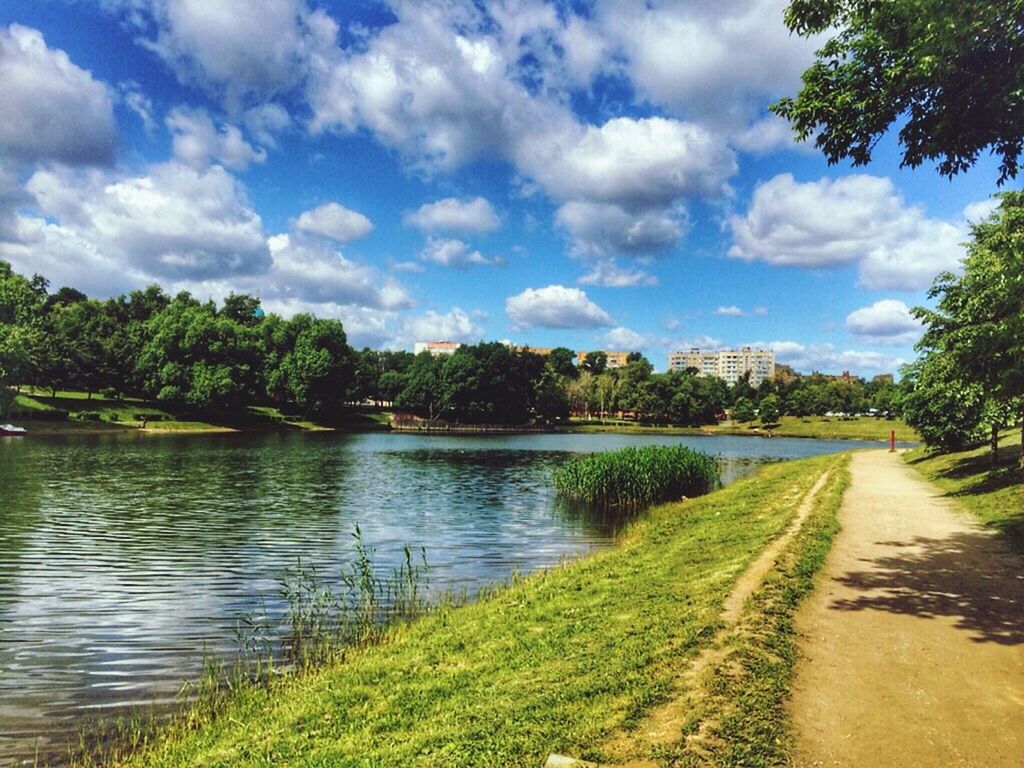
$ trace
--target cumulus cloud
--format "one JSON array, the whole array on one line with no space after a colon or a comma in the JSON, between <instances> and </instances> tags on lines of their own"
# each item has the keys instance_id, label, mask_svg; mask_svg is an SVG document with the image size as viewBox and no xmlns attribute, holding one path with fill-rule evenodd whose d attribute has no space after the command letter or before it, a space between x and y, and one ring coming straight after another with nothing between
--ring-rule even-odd
<instances>
[{"instance_id":1,"label":"cumulus cloud","mask_svg":"<svg viewBox=\"0 0 1024 768\"><path fill-rule=\"evenodd\" d=\"M665 250L676 244L682 237L686 227L685 211L677 209L659 209L631 212L613 204L575 200L564 204L556 212L555 222L572 236L574 254L581 256L603 256L611 254L642 255Z\"/></svg>"},{"instance_id":2,"label":"cumulus cloud","mask_svg":"<svg viewBox=\"0 0 1024 768\"><path fill-rule=\"evenodd\" d=\"M656 277L641 269L623 269L613 260L602 260L595 263L589 271L580 277L578 282L583 285L596 285L606 287L629 287L655 285L659 282Z\"/></svg>"},{"instance_id":3,"label":"cumulus cloud","mask_svg":"<svg viewBox=\"0 0 1024 768\"><path fill-rule=\"evenodd\" d=\"M225 106L235 111L247 100L263 100L292 89L303 80L314 52L332 43L338 27L322 10L311 11L303 0L281 0L255 4L242 0L108 0L107 5L125 9L129 20L137 25L142 35L140 42L163 60L183 83L198 86L223 100Z\"/></svg>"},{"instance_id":4,"label":"cumulus cloud","mask_svg":"<svg viewBox=\"0 0 1024 768\"><path fill-rule=\"evenodd\" d=\"M41 213L57 223L49 233L68 242L80 241L91 244L91 249L127 269L157 278L194 280L265 271L271 263L260 216L252 209L240 184L219 165L201 171L174 162L152 166L146 175L111 178L98 172L75 172L58 169L37 171L25 185Z\"/></svg>"},{"instance_id":5,"label":"cumulus cloud","mask_svg":"<svg viewBox=\"0 0 1024 768\"><path fill-rule=\"evenodd\" d=\"M117 143L117 133L110 90L87 71L76 66L63 51L49 48L40 31L13 23L7 28L0 27L0 127L0 155L16 162L29 163L53 161L71 165L105 165L113 161Z\"/></svg>"},{"instance_id":6,"label":"cumulus cloud","mask_svg":"<svg viewBox=\"0 0 1024 768\"><path fill-rule=\"evenodd\" d=\"M859 375L868 375L897 372L898 368L907 362L904 358L874 351L844 350L837 349L830 343L808 345L792 341L774 341L769 343L757 342L754 346L765 346L774 350L777 362L789 365L799 372L808 373L814 371L836 374L846 371Z\"/></svg>"},{"instance_id":7,"label":"cumulus cloud","mask_svg":"<svg viewBox=\"0 0 1024 768\"><path fill-rule=\"evenodd\" d=\"M734 305L730 305L728 306L718 306L714 312L714 315L734 317L744 317L747 313L739 307Z\"/></svg>"},{"instance_id":8,"label":"cumulus cloud","mask_svg":"<svg viewBox=\"0 0 1024 768\"><path fill-rule=\"evenodd\" d=\"M589 299L584 291L559 285L551 285L538 289L529 288L506 300L506 312L516 330L534 327L564 329L595 328L612 324L612 318L606 311Z\"/></svg>"},{"instance_id":9,"label":"cumulus cloud","mask_svg":"<svg viewBox=\"0 0 1024 768\"><path fill-rule=\"evenodd\" d=\"M320 243L302 241L288 234L272 236L268 242L273 261L268 275L260 283L264 294L281 299L293 297L307 302L355 305L380 309L397 309L411 306L411 300L403 288L394 280L381 277L373 268L349 260L339 252Z\"/></svg>"},{"instance_id":10,"label":"cumulus cloud","mask_svg":"<svg viewBox=\"0 0 1024 768\"><path fill-rule=\"evenodd\" d=\"M343 244L365 237L373 231L374 227L371 221L364 215L334 202L329 202L301 214L295 222L295 227L301 231L322 236Z\"/></svg>"},{"instance_id":11,"label":"cumulus cloud","mask_svg":"<svg viewBox=\"0 0 1024 768\"><path fill-rule=\"evenodd\" d=\"M824 268L858 264L861 283L871 289L917 290L926 287L939 271L955 268L964 253L960 244L965 234L961 226L928 217L920 207L907 205L888 178L859 174L804 183L798 182L787 172L757 186L746 214L729 217L734 242L727 255L749 261L760 260L776 266Z\"/></svg>"},{"instance_id":12,"label":"cumulus cloud","mask_svg":"<svg viewBox=\"0 0 1024 768\"><path fill-rule=\"evenodd\" d=\"M424 261L442 266L465 270L474 265L503 265L504 261L498 257L488 258L484 256L477 250L472 249L467 243L456 239L430 238L420 256Z\"/></svg>"},{"instance_id":13,"label":"cumulus cloud","mask_svg":"<svg viewBox=\"0 0 1024 768\"><path fill-rule=\"evenodd\" d=\"M963 212L964 217L968 222L977 223L985 220L997 209L1001 201L996 197L991 197L984 200L978 201L967 205Z\"/></svg>"},{"instance_id":14,"label":"cumulus cloud","mask_svg":"<svg viewBox=\"0 0 1024 768\"><path fill-rule=\"evenodd\" d=\"M403 321L401 332L403 337L408 340L408 344L417 341L442 340L470 343L480 340L483 336L483 329L470 314L457 307L446 313L439 313L431 309L422 315L409 318Z\"/></svg>"},{"instance_id":15,"label":"cumulus cloud","mask_svg":"<svg viewBox=\"0 0 1024 768\"><path fill-rule=\"evenodd\" d=\"M922 326L920 321L911 316L908 306L902 301L890 299L876 301L873 305L855 310L846 317L846 329L866 341L877 344L907 345L915 343L921 336Z\"/></svg>"},{"instance_id":16,"label":"cumulus cloud","mask_svg":"<svg viewBox=\"0 0 1024 768\"><path fill-rule=\"evenodd\" d=\"M415 227L426 233L445 231L459 232L473 234L484 234L493 232L500 228L501 222L490 203L484 197L478 197L465 200L453 197L422 205L417 211L407 214L404 218L404 223Z\"/></svg>"},{"instance_id":17,"label":"cumulus cloud","mask_svg":"<svg viewBox=\"0 0 1024 768\"><path fill-rule=\"evenodd\" d=\"M645 348L650 344L650 340L645 336L621 325L612 329L604 334L601 338L602 345L608 348L612 349L632 351L637 351Z\"/></svg>"},{"instance_id":18,"label":"cumulus cloud","mask_svg":"<svg viewBox=\"0 0 1024 768\"><path fill-rule=\"evenodd\" d=\"M254 163L262 163L266 158L266 151L254 147L245 140L240 129L232 124L223 124L217 127L205 110L180 107L170 111L165 121L172 138L172 148L175 159L200 170L215 161L233 170L244 170Z\"/></svg>"}]
</instances>

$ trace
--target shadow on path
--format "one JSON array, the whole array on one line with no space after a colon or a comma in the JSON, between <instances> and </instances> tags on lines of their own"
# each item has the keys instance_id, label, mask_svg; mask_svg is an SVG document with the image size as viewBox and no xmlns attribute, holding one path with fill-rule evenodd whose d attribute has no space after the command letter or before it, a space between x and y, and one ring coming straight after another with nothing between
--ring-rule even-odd
<instances>
[{"instance_id":1,"label":"shadow on path","mask_svg":"<svg viewBox=\"0 0 1024 768\"><path fill-rule=\"evenodd\" d=\"M1024 644L1024 576L1015 557L1010 556L998 538L980 533L957 533L943 539L916 537L907 541L876 542L878 546L892 548L892 554L864 559L865 569L844 574L835 580L862 595L836 600L829 609L846 611L877 610L926 618L955 617L957 628L971 633L974 641L1013 645Z\"/></svg>"}]
</instances>

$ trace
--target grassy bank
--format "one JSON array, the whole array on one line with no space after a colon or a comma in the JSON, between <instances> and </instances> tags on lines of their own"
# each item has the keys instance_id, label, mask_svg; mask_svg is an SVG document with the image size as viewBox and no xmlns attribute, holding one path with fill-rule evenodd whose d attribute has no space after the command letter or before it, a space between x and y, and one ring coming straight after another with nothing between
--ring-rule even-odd
<instances>
[{"instance_id":1,"label":"grassy bank","mask_svg":"<svg viewBox=\"0 0 1024 768\"><path fill-rule=\"evenodd\" d=\"M668 696L680 668L714 638L724 598L741 572L792 517L801 500L822 472L842 466L844 456L829 456L768 466L758 475L696 500L659 506L629 529L615 549L519 581L470 606L436 611L410 625L394 630L385 645L353 652L346 661L266 689L238 690L228 710L211 722L173 725L131 764L141 766L329 765L360 766L410 765L538 766L550 751L595 757L604 738L636 721Z\"/></svg>"},{"instance_id":2,"label":"grassy bank","mask_svg":"<svg viewBox=\"0 0 1024 768\"><path fill-rule=\"evenodd\" d=\"M627 421L605 420L601 423L574 420L558 431L583 432L604 432L636 434L723 435L764 436L885 441L889 440L891 430L895 430L897 440L901 442L916 442L920 439L916 432L902 421L863 417L848 419L825 417L798 417L784 416L779 423L766 426L759 422L743 423L729 421L698 427L646 426Z\"/></svg>"},{"instance_id":3,"label":"grassy bank","mask_svg":"<svg viewBox=\"0 0 1024 768\"><path fill-rule=\"evenodd\" d=\"M1018 429L1003 434L998 467L992 470L987 446L964 452L941 454L929 454L922 448L907 452L905 456L908 463L967 509L986 525L1001 531L1013 540L1017 549L1024 553L1024 475L1017 467L1020 450L1020 434Z\"/></svg>"},{"instance_id":4,"label":"grassy bank","mask_svg":"<svg viewBox=\"0 0 1024 768\"><path fill-rule=\"evenodd\" d=\"M350 408L343 410L330 420L312 421L302 417L283 414L279 409L267 406L251 406L241 413L225 414L178 411L160 403L129 397L114 399L73 391L58 391L55 397L51 392L27 388L15 397L14 410L9 419L14 424L28 428L31 434L88 434L141 429L144 416L146 432L210 432L316 430L338 429L355 431L387 428L387 415L370 409ZM46 418L66 411L67 418L57 420Z\"/></svg>"}]
</instances>

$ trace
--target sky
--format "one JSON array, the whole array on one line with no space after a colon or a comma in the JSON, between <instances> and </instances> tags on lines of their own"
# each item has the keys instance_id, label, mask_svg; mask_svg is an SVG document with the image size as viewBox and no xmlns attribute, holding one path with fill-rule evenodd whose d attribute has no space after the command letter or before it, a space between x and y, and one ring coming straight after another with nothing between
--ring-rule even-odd
<instances>
[{"instance_id":1,"label":"sky","mask_svg":"<svg viewBox=\"0 0 1024 768\"><path fill-rule=\"evenodd\" d=\"M662 371L670 350L765 345L799 371L886 373L913 359L920 328L907 309L923 303L935 274L958 266L970 225L992 211L998 163L986 155L966 174L947 180L930 167L902 170L895 136L884 137L870 166L831 165L767 109L777 98L794 94L820 40L790 35L776 0L659 0L342 2L291 0L6 0L0 6L0 257L21 271L104 298L151 284L219 300L233 291L256 294L267 311L339 318L356 347L407 349L420 340L505 340L524 345L640 350Z\"/></svg>"}]
</instances>

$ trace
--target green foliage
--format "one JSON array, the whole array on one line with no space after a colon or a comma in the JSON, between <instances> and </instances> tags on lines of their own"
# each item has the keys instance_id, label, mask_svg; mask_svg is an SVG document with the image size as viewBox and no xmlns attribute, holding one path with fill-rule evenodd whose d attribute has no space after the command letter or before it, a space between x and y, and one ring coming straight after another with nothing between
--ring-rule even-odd
<instances>
[{"instance_id":1,"label":"green foliage","mask_svg":"<svg viewBox=\"0 0 1024 768\"><path fill-rule=\"evenodd\" d=\"M575 364L575 351L564 347L558 347L551 350L548 360L556 373L561 376L568 378L576 378L579 372Z\"/></svg>"},{"instance_id":2,"label":"green foliage","mask_svg":"<svg viewBox=\"0 0 1024 768\"><path fill-rule=\"evenodd\" d=\"M581 370L586 371L596 376L601 374L607 369L607 354L603 351L588 352L580 366Z\"/></svg>"},{"instance_id":3,"label":"green foliage","mask_svg":"<svg viewBox=\"0 0 1024 768\"><path fill-rule=\"evenodd\" d=\"M334 320L321 320L306 314L295 315L290 324L290 332L294 337L291 350L286 353L280 367L289 400L297 405L305 414L321 414L335 411L347 400L354 373L354 355L349 345L341 322Z\"/></svg>"},{"instance_id":4,"label":"green foliage","mask_svg":"<svg viewBox=\"0 0 1024 768\"><path fill-rule=\"evenodd\" d=\"M756 416L754 403L750 399L743 397L736 401L732 410L732 418L736 421L743 423L752 421Z\"/></svg>"},{"instance_id":5,"label":"green foliage","mask_svg":"<svg viewBox=\"0 0 1024 768\"><path fill-rule=\"evenodd\" d=\"M974 394L970 402L980 401L981 414L978 418L989 423L995 437L992 448L995 457L999 427L1019 420L1024 429L1024 193L1013 192L1001 195L1000 206L989 219L974 225L961 274L943 273L937 277L928 297L938 300L934 309L916 308L913 312L926 323L927 330L919 346L924 351L926 363L934 369L952 372L945 378L962 380L953 384L955 397L968 385ZM965 442L935 443L944 449L962 447ZM949 420L961 417L961 413L950 413Z\"/></svg>"},{"instance_id":6,"label":"green foliage","mask_svg":"<svg viewBox=\"0 0 1024 768\"><path fill-rule=\"evenodd\" d=\"M768 394L760 400L758 408L758 414L762 423L767 424L777 423L781 417L781 404L777 395L773 394Z\"/></svg>"},{"instance_id":7,"label":"green foliage","mask_svg":"<svg viewBox=\"0 0 1024 768\"><path fill-rule=\"evenodd\" d=\"M928 445L944 450L959 450L981 439L980 424L985 404L983 392L977 385L965 380L963 371L956 368L949 357L941 354L930 354L903 369L902 415L905 421L918 432Z\"/></svg>"},{"instance_id":8,"label":"green foliage","mask_svg":"<svg viewBox=\"0 0 1024 768\"><path fill-rule=\"evenodd\" d=\"M569 499L591 503L628 506L643 506L663 501L702 495L718 487L720 480L719 468L715 458L682 446L645 446L592 454L568 460L555 471L554 480L558 493Z\"/></svg>"},{"instance_id":9,"label":"green foliage","mask_svg":"<svg viewBox=\"0 0 1024 768\"><path fill-rule=\"evenodd\" d=\"M949 0L792 0L786 12L786 23L796 33L804 36L829 34L813 65L802 74L803 86L797 97L783 99L772 109L790 121L800 139L811 138L832 164L849 158L856 165L867 165L880 138L895 122L903 122L899 134L904 166L916 167L926 160L937 160L940 173L951 176L969 169L987 147L1000 158L1000 182L1016 177L1024 133L1020 115L1024 105L1019 84L1024 80L1024 31L1019 0L994 0L984 3Z\"/></svg>"},{"instance_id":10,"label":"green foliage","mask_svg":"<svg viewBox=\"0 0 1024 768\"><path fill-rule=\"evenodd\" d=\"M554 369L551 365L547 365L541 377L534 385L534 404L536 415L540 418L551 421L563 420L569 418L570 404L565 381Z\"/></svg>"}]
</instances>

